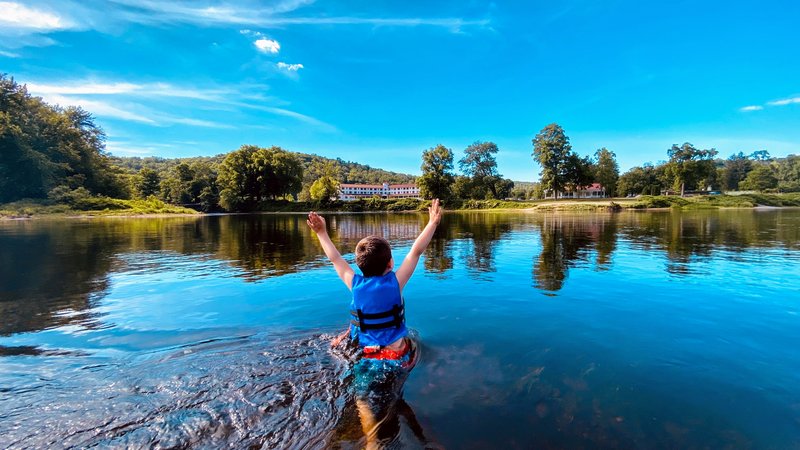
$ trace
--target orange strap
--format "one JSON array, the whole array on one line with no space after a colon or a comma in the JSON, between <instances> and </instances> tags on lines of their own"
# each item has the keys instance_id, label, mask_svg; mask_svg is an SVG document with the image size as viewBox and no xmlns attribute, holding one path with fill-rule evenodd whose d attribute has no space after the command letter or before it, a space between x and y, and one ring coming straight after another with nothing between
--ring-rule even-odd
<instances>
[{"instance_id":1,"label":"orange strap","mask_svg":"<svg viewBox=\"0 0 800 450\"><path fill-rule=\"evenodd\" d=\"M404 340L404 346L399 350L394 350L386 348L374 347L364 347L363 352L363 357L372 359L385 360L396 360L400 359L406 355L410 348L408 342Z\"/></svg>"}]
</instances>

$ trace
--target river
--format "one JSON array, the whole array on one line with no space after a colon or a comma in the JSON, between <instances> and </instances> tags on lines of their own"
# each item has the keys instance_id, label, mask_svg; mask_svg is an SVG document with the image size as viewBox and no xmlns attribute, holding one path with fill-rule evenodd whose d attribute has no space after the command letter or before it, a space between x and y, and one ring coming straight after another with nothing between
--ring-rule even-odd
<instances>
[{"instance_id":1,"label":"river","mask_svg":"<svg viewBox=\"0 0 800 450\"><path fill-rule=\"evenodd\" d=\"M406 382L403 399L387 422L386 448L800 448L800 314L800 209L759 209L565 214L490 211L447 213L405 292L407 320L419 345L420 360ZM268 214L161 218L50 219L0 222L0 448L360 448L364 443L352 391L353 354L329 343L347 324L348 291L338 279L301 214ZM367 234L384 235L391 243L398 263L424 225L425 215L416 213L327 214L331 237L351 264L355 242Z\"/></svg>"}]
</instances>

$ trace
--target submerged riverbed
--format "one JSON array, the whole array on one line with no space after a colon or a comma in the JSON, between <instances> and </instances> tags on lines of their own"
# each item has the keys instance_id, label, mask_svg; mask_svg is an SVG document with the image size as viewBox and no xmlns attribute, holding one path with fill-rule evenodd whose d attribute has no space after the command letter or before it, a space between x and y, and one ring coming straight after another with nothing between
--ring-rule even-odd
<instances>
[{"instance_id":1,"label":"submerged riverbed","mask_svg":"<svg viewBox=\"0 0 800 450\"><path fill-rule=\"evenodd\" d=\"M800 314L800 209L630 212L615 214L551 214L516 212L448 212L405 292L408 322L420 344L420 361L408 380L390 448L685 448L792 448L800 445ZM301 215L261 215L123 219L0 221L0 443L3 448L112 446L117 447L358 448L363 442L351 391L350 354L330 347L330 338L346 327L348 296ZM369 233L388 237L399 263L424 224L423 214L329 214L330 234L350 262L356 241Z\"/></svg>"}]
</instances>

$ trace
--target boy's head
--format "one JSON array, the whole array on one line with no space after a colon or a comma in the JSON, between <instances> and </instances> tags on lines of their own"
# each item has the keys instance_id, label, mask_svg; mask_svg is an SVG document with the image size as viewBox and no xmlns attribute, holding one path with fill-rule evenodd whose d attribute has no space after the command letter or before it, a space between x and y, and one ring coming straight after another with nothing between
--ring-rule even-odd
<instances>
[{"instance_id":1,"label":"boy's head","mask_svg":"<svg viewBox=\"0 0 800 450\"><path fill-rule=\"evenodd\" d=\"M383 275L390 266L392 259L391 249L387 240L377 236L367 236L358 243L355 250L356 258L356 263L366 277Z\"/></svg>"}]
</instances>

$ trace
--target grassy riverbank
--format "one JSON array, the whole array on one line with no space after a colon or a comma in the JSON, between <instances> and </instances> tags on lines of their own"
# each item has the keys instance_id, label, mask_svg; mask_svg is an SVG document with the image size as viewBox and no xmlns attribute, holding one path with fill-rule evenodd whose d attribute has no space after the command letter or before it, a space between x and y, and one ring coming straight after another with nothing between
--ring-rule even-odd
<instances>
[{"instance_id":1,"label":"grassy riverbank","mask_svg":"<svg viewBox=\"0 0 800 450\"><path fill-rule=\"evenodd\" d=\"M571 199L524 201L496 200L458 200L450 202L445 206L449 210L517 210L574 212L587 211L617 211L625 209L645 209L668 208L685 210L731 208L751 208L759 206L780 207L800 207L800 193L760 194L697 196L684 198L672 196L644 196L636 198L596 199ZM103 197L94 197L72 204L56 204L40 201L22 201L0 205L0 218L21 218L37 216L113 216L179 214L200 214L195 210L168 204L154 198L142 200L122 200ZM391 212L425 210L430 202L414 199L387 200L379 199L366 199L350 202L337 201L323 206L312 202L268 201L260 205L259 212L305 212L313 210L343 212Z\"/></svg>"},{"instance_id":2,"label":"grassy riverbank","mask_svg":"<svg viewBox=\"0 0 800 450\"><path fill-rule=\"evenodd\" d=\"M44 201L24 200L0 205L0 218L12 219L17 218L25 218L37 216L118 216L141 215L178 214L199 214L197 211L179 206L171 205L154 198L139 200L125 200L102 197L94 197L87 200L71 204L55 203Z\"/></svg>"}]
</instances>

